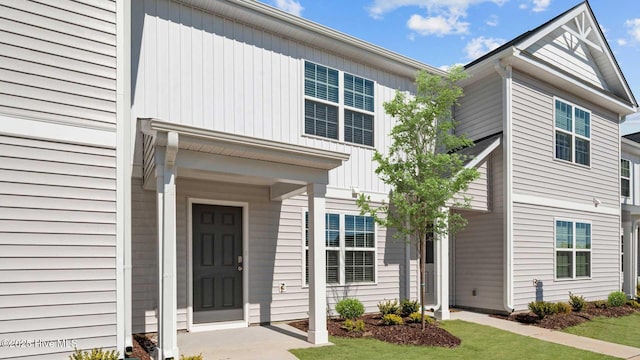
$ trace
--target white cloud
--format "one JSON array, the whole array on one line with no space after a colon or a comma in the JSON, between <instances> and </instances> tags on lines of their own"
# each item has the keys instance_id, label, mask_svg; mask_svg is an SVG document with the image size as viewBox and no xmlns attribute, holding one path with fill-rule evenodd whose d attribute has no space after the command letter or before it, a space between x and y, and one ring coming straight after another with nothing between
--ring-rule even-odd
<instances>
[{"instance_id":1,"label":"white cloud","mask_svg":"<svg viewBox=\"0 0 640 360\"><path fill-rule=\"evenodd\" d=\"M499 20L498 16L494 15L491 15L485 22L486 25L493 27L497 26L499 24Z\"/></svg>"},{"instance_id":2,"label":"white cloud","mask_svg":"<svg viewBox=\"0 0 640 360\"><path fill-rule=\"evenodd\" d=\"M452 67L457 66L464 66L464 64L460 63L456 63L452 65L442 65L437 68L444 71L449 71Z\"/></svg>"},{"instance_id":3,"label":"white cloud","mask_svg":"<svg viewBox=\"0 0 640 360\"><path fill-rule=\"evenodd\" d=\"M636 41L640 41L640 18L634 18L636 19L631 19L626 21L624 26L628 28L628 32Z\"/></svg>"},{"instance_id":4,"label":"white cloud","mask_svg":"<svg viewBox=\"0 0 640 360\"><path fill-rule=\"evenodd\" d=\"M541 12L547 10L551 2L551 0L533 0L533 6L532 11L537 12Z\"/></svg>"},{"instance_id":5,"label":"white cloud","mask_svg":"<svg viewBox=\"0 0 640 360\"><path fill-rule=\"evenodd\" d=\"M290 13L297 16L301 16L301 13L304 9L299 1L293 0L276 0L273 2L276 7L282 10Z\"/></svg>"},{"instance_id":6,"label":"white cloud","mask_svg":"<svg viewBox=\"0 0 640 360\"><path fill-rule=\"evenodd\" d=\"M470 6L477 4L489 2L501 5L507 2L509 0L373 0L373 4L368 8L370 16L377 18L381 17L385 14L402 7L406 7L415 6L427 9L429 13L438 12L445 10L452 13L466 13L466 9Z\"/></svg>"},{"instance_id":7,"label":"white cloud","mask_svg":"<svg viewBox=\"0 0 640 360\"><path fill-rule=\"evenodd\" d=\"M480 36L481 37L474 38L468 42L464 49L467 59L472 60L476 59L489 52L495 49L501 45L506 41L500 38L487 38Z\"/></svg>"},{"instance_id":8,"label":"white cloud","mask_svg":"<svg viewBox=\"0 0 640 360\"><path fill-rule=\"evenodd\" d=\"M526 3L522 3L519 5L519 9L524 10L528 9L528 5Z\"/></svg>"},{"instance_id":9,"label":"white cloud","mask_svg":"<svg viewBox=\"0 0 640 360\"><path fill-rule=\"evenodd\" d=\"M628 44L627 40L623 38L620 38L616 40L616 41L619 46L626 46Z\"/></svg>"},{"instance_id":10,"label":"white cloud","mask_svg":"<svg viewBox=\"0 0 640 360\"><path fill-rule=\"evenodd\" d=\"M435 35L440 36L452 34L467 34L470 23L459 21L459 18L455 16L445 17L441 16L429 17L423 17L417 14L413 14L407 22L407 27L421 35Z\"/></svg>"}]
</instances>

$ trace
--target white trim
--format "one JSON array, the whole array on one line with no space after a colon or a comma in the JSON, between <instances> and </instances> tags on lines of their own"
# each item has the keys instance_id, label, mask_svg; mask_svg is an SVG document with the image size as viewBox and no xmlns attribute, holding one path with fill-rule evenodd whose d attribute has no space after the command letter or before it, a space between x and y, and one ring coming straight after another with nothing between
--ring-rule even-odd
<instances>
[{"instance_id":1,"label":"white trim","mask_svg":"<svg viewBox=\"0 0 640 360\"><path fill-rule=\"evenodd\" d=\"M187 331L204 331L249 327L249 273L250 269L249 256L249 203L191 197L187 196L187 300ZM192 208L193 204L199 204L238 207L242 208L243 224L243 316L243 320L239 321L224 322L205 324L193 324L193 258L192 254L193 248L193 228Z\"/></svg>"},{"instance_id":2,"label":"white trim","mask_svg":"<svg viewBox=\"0 0 640 360\"><path fill-rule=\"evenodd\" d=\"M474 168L477 166L490 154L501 144L502 140L500 136L498 136L489 146L476 156L468 163L465 166L466 169Z\"/></svg>"},{"instance_id":3,"label":"white trim","mask_svg":"<svg viewBox=\"0 0 640 360\"><path fill-rule=\"evenodd\" d=\"M625 159L625 158L621 156L620 159L620 170L619 168L620 176L620 195L622 199L622 203L633 199L634 192L632 188L633 182L632 183L633 175L634 164L631 160ZM629 196L626 196L622 195L622 180L623 178L628 180L629 182ZM628 163L629 167L628 166L629 172L629 176L623 176L622 173L622 161L626 161Z\"/></svg>"},{"instance_id":4,"label":"white trim","mask_svg":"<svg viewBox=\"0 0 640 360\"><path fill-rule=\"evenodd\" d=\"M116 148L117 138L116 129L106 128L89 127L76 124L50 121L39 119L0 113L0 123L2 123L0 130L0 134L18 136L71 143L75 144L97 146L108 148ZM117 106L116 123L123 115L124 109L119 108L121 102L117 100ZM120 127L119 122L115 127Z\"/></svg>"},{"instance_id":5,"label":"white trim","mask_svg":"<svg viewBox=\"0 0 640 360\"><path fill-rule=\"evenodd\" d=\"M341 199L355 200L354 198L352 189L343 188L327 186L326 198ZM360 189L360 193L370 197L371 202L379 203L388 202L388 196L386 193L367 191Z\"/></svg>"},{"instance_id":6,"label":"white trim","mask_svg":"<svg viewBox=\"0 0 640 360\"><path fill-rule=\"evenodd\" d=\"M614 215L619 216L621 208L617 207L597 206L591 202L587 203L580 203L557 199L538 196L539 195L517 194L513 194L513 202L522 204L531 205L542 206L550 208L556 208L564 210L589 212L597 214Z\"/></svg>"},{"instance_id":7,"label":"white trim","mask_svg":"<svg viewBox=\"0 0 640 360\"><path fill-rule=\"evenodd\" d=\"M592 130L592 112L580 106L556 96L554 96L552 110L553 115L552 119L553 131L553 160L570 164L573 164L587 169L591 169L592 157L591 144L592 140L591 136ZM556 102L560 102L572 107L571 114L571 131L570 131L557 127L556 122ZM556 152L556 133L557 131L571 136L571 160L567 160L558 158ZM576 108L589 114L589 137L576 134L576 123L575 112ZM576 162L576 138L588 141L589 145L589 161L588 165L582 164Z\"/></svg>"},{"instance_id":8,"label":"white trim","mask_svg":"<svg viewBox=\"0 0 640 360\"><path fill-rule=\"evenodd\" d=\"M593 246L593 223L589 220L570 219L563 217L554 217L553 224L553 251L554 267L553 271L554 275L554 281L558 282L569 281L592 280L593 260L593 254L592 250ZM556 241L557 221L572 222L572 248L563 249L557 247ZM572 256L572 277L558 278L557 273L557 251L571 252ZM577 223L585 224L589 224L590 228L589 239L590 240L589 249L576 249L576 227ZM589 263L589 276L582 276L580 277L576 276L577 257L576 252L589 252L590 256Z\"/></svg>"}]
</instances>

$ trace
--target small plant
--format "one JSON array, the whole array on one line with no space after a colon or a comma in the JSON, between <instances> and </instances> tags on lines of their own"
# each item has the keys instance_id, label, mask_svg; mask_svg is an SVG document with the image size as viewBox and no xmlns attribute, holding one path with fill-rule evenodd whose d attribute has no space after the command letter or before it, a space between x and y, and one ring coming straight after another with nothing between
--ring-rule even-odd
<instances>
[{"instance_id":1,"label":"small plant","mask_svg":"<svg viewBox=\"0 0 640 360\"><path fill-rule=\"evenodd\" d=\"M594 307L597 308L604 309L608 308L608 302L604 300L597 300L593 302Z\"/></svg>"},{"instance_id":2,"label":"small plant","mask_svg":"<svg viewBox=\"0 0 640 360\"><path fill-rule=\"evenodd\" d=\"M387 314L382 317L382 323L385 325L398 325L403 324L403 320L401 316L395 314L389 313L391 314Z\"/></svg>"},{"instance_id":3,"label":"small plant","mask_svg":"<svg viewBox=\"0 0 640 360\"><path fill-rule=\"evenodd\" d=\"M344 329L345 329L350 332L363 332L365 329L365 324L363 320L359 320L355 321L350 319L346 319L343 325Z\"/></svg>"},{"instance_id":4,"label":"small plant","mask_svg":"<svg viewBox=\"0 0 640 360\"><path fill-rule=\"evenodd\" d=\"M621 291L617 291L610 293L608 297L608 304L613 307L618 307L622 306L626 303L627 299L627 297L625 293Z\"/></svg>"},{"instance_id":5,"label":"small plant","mask_svg":"<svg viewBox=\"0 0 640 360\"><path fill-rule=\"evenodd\" d=\"M547 302L541 301L536 301L528 303L528 308L541 319L549 315L553 315L555 312L555 304Z\"/></svg>"},{"instance_id":6,"label":"small plant","mask_svg":"<svg viewBox=\"0 0 640 360\"><path fill-rule=\"evenodd\" d=\"M182 355L180 356L180 360L202 360L204 359L202 354L200 353L201 354L188 356Z\"/></svg>"},{"instance_id":7,"label":"small plant","mask_svg":"<svg viewBox=\"0 0 640 360\"><path fill-rule=\"evenodd\" d=\"M628 305L635 309L640 309L640 302L639 302L635 300L629 300L627 301L627 305Z\"/></svg>"},{"instance_id":8,"label":"small plant","mask_svg":"<svg viewBox=\"0 0 640 360\"><path fill-rule=\"evenodd\" d=\"M572 310L572 306L569 304L565 302L559 302L555 304L554 303L555 310L554 308L554 313L561 314L570 313Z\"/></svg>"},{"instance_id":9,"label":"small plant","mask_svg":"<svg viewBox=\"0 0 640 360\"><path fill-rule=\"evenodd\" d=\"M408 315L409 320L407 321L414 323L421 323L422 321L422 313L417 311L412 313ZM435 323L435 319L434 319L429 316L425 315L425 323L430 324L431 324Z\"/></svg>"},{"instance_id":10,"label":"small plant","mask_svg":"<svg viewBox=\"0 0 640 360\"><path fill-rule=\"evenodd\" d=\"M582 295L578 296L579 295L573 295L570 291L569 296L569 303L571 306L573 311L576 312L580 312L584 310L586 306L586 301Z\"/></svg>"},{"instance_id":11,"label":"small plant","mask_svg":"<svg viewBox=\"0 0 640 360\"><path fill-rule=\"evenodd\" d=\"M102 349L95 348L91 350L91 352L86 351L82 351L76 348L73 354L69 356L70 360L119 360L119 352L113 350L109 351L105 351Z\"/></svg>"},{"instance_id":12,"label":"small plant","mask_svg":"<svg viewBox=\"0 0 640 360\"><path fill-rule=\"evenodd\" d=\"M346 298L341 300L336 304L335 309L338 314L344 319L356 319L364 314L365 309L362 303L358 299L354 298Z\"/></svg>"},{"instance_id":13,"label":"small plant","mask_svg":"<svg viewBox=\"0 0 640 360\"><path fill-rule=\"evenodd\" d=\"M638 283L636 289L636 295L638 298L639 300L640 298L640 283Z\"/></svg>"},{"instance_id":14,"label":"small plant","mask_svg":"<svg viewBox=\"0 0 640 360\"><path fill-rule=\"evenodd\" d=\"M400 315L402 312L402 310L396 299L392 301L390 300L386 300L388 301L382 301L378 304L378 308L382 316L383 315L391 314Z\"/></svg>"},{"instance_id":15,"label":"small plant","mask_svg":"<svg viewBox=\"0 0 640 360\"><path fill-rule=\"evenodd\" d=\"M404 316L408 316L411 314L420 310L420 305L418 301L406 299L403 299L400 304L401 308L402 315Z\"/></svg>"}]
</instances>

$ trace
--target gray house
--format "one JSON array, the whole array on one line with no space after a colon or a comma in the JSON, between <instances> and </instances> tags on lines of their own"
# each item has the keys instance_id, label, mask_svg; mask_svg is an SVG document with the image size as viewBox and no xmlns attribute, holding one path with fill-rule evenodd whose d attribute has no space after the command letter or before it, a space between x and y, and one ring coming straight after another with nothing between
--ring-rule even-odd
<instances>
[{"instance_id":1,"label":"gray house","mask_svg":"<svg viewBox=\"0 0 640 360\"><path fill-rule=\"evenodd\" d=\"M393 121L381 107L399 90L411 92L417 69L443 75L441 70L251 0L48 1L2 2L0 57L0 272L0 333L5 337L68 340L79 348L117 348L122 354L131 344L131 333L159 331L159 358L179 358L176 331L204 331L310 317L309 342L326 343L325 311L343 297L358 297L371 312L382 299L418 298L418 259L413 249L360 213L353 198L363 193L384 202L390 189L375 176L372 152L388 148ZM455 113L459 129L476 141L471 163L482 175L469 189L473 208L464 211L470 226L454 237L435 240L428 260L428 297L439 318L447 319L450 305L493 311L523 310L531 300L565 301L568 291L599 299L622 286L621 273L618 123L638 107L588 5L584 3L466 66L472 76L463 84L466 95ZM12 348L0 353L0 358L44 359L67 354L73 347L63 343L53 347Z\"/></svg>"}]
</instances>

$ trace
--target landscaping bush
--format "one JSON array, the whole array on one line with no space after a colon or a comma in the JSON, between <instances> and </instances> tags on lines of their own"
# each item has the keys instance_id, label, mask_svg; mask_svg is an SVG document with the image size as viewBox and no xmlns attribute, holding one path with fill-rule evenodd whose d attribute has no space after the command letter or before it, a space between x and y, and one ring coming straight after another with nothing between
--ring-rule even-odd
<instances>
[{"instance_id":1,"label":"landscaping bush","mask_svg":"<svg viewBox=\"0 0 640 360\"><path fill-rule=\"evenodd\" d=\"M421 312L417 312L417 311L410 314L409 315L409 322L416 323L421 323L422 319ZM431 324L435 322L436 321L432 318L426 315L425 316L425 322L429 324Z\"/></svg>"},{"instance_id":2,"label":"landscaping bush","mask_svg":"<svg viewBox=\"0 0 640 360\"><path fill-rule=\"evenodd\" d=\"M561 314L570 313L572 310L572 306L569 304L565 302L559 302L554 305L555 306L554 313Z\"/></svg>"},{"instance_id":3,"label":"landscaping bush","mask_svg":"<svg viewBox=\"0 0 640 360\"><path fill-rule=\"evenodd\" d=\"M202 354L198 354L198 355L187 356L183 355L180 356L180 360L202 360L204 359Z\"/></svg>"},{"instance_id":4,"label":"landscaping bush","mask_svg":"<svg viewBox=\"0 0 640 360\"><path fill-rule=\"evenodd\" d=\"M541 319L547 316L555 313L556 308L555 304L547 302L541 301L536 301L528 303L528 308Z\"/></svg>"},{"instance_id":5,"label":"landscaping bush","mask_svg":"<svg viewBox=\"0 0 640 360\"><path fill-rule=\"evenodd\" d=\"M403 324L403 320L401 316L400 316L396 314L391 313L384 315L382 318L382 323L385 325L398 325Z\"/></svg>"},{"instance_id":6,"label":"landscaping bush","mask_svg":"<svg viewBox=\"0 0 640 360\"><path fill-rule=\"evenodd\" d=\"M382 301L378 304L378 308L382 316L383 315L391 314L400 315L402 312L402 310L396 299L392 301L390 300L386 300L388 301Z\"/></svg>"},{"instance_id":7,"label":"landscaping bush","mask_svg":"<svg viewBox=\"0 0 640 360\"><path fill-rule=\"evenodd\" d=\"M338 314L344 319L355 319L363 315L365 310L363 305L358 299L354 298L346 298L339 301L336 305L335 309Z\"/></svg>"},{"instance_id":8,"label":"landscaping bush","mask_svg":"<svg viewBox=\"0 0 640 360\"><path fill-rule=\"evenodd\" d=\"M627 301L627 305L628 305L635 309L640 309L640 302L639 302L635 300L629 300Z\"/></svg>"},{"instance_id":9,"label":"landscaping bush","mask_svg":"<svg viewBox=\"0 0 640 360\"><path fill-rule=\"evenodd\" d=\"M603 300L598 300L593 302L594 307L602 309L606 309L608 306L608 305L607 301Z\"/></svg>"},{"instance_id":10,"label":"landscaping bush","mask_svg":"<svg viewBox=\"0 0 640 360\"><path fill-rule=\"evenodd\" d=\"M573 295L570 291L569 296L569 303L571 306L573 311L576 312L580 312L584 310L586 306L586 301L583 296Z\"/></svg>"},{"instance_id":11,"label":"landscaping bush","mask_svg":"<svg viewBox=\"0 0 640 360\"><path fill-rule=\"evenodd\" d=\"M627 297L625 293L621 291L617 291L610 293L608 297L608 304L613 307L618 307L622 306L626 303L627 299Z\"/></svg>"},{"instance_id":12,"label":"landscaping bush","mask_svg":"<svg viewBox=\"0 0 640 360\"><path fill-rule=\"evenodd\" d=\"M363 332L365 329L365 324L363 320L359 320L355 321L350 319L346 319L343 325L343 326L347 331L352 332Z\"/></svg>"},{"instance_id":13,"label":"landscaping bush","mask_svg":"<svg viewBox=\"0 0 640 360\"><path fill-rule=\"evenodd\" d=\"M420 310L420 306L419 302L414 300L414 301L408 299L404 299L401 301L402 315L404 316L408 316L411 314Z\"/></svg>"},{"instance_id":14,"label":"landscaping bush","mask_svg":"<svg viewBox=\"0 0 640 360\"><path fill-rule=\"evenodd\" d=\"M105 351L102 349L93 348L90 352L86 351L82 351L78 349L75 349L74 353L68 357L71 360L119 360L119 352L113 350L109 351Z\"/></svg>"}]
</instances>

